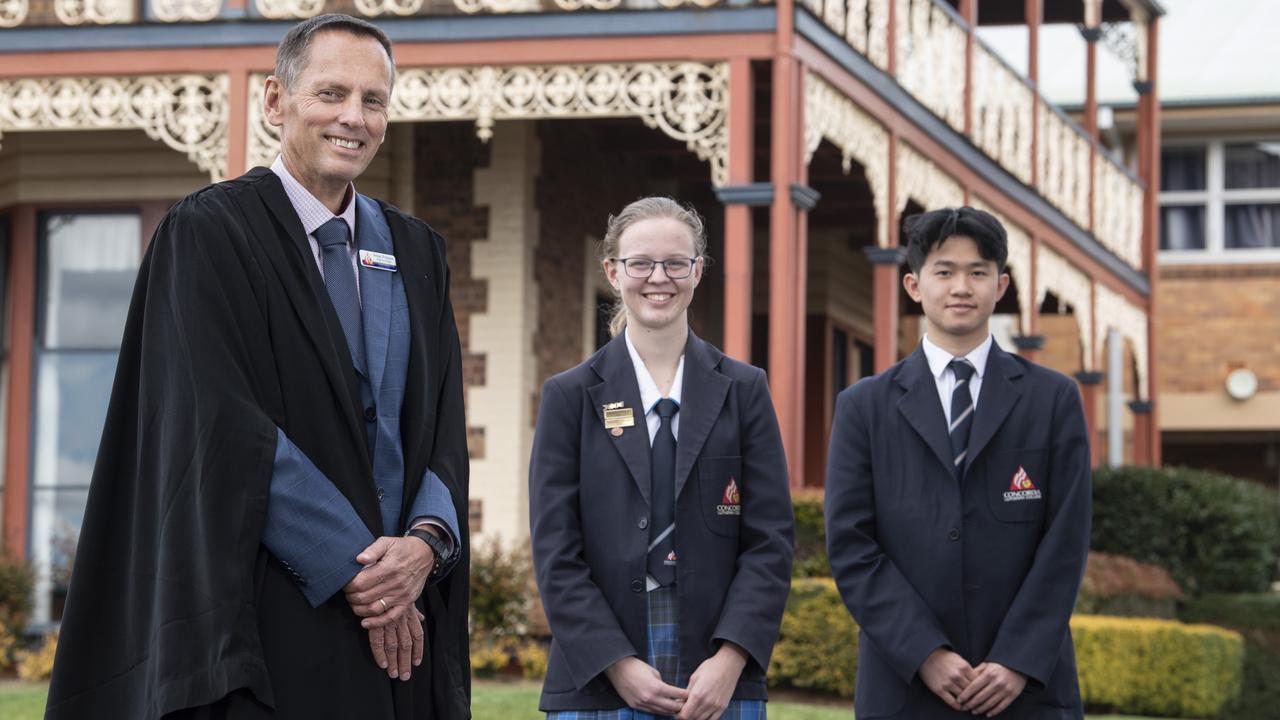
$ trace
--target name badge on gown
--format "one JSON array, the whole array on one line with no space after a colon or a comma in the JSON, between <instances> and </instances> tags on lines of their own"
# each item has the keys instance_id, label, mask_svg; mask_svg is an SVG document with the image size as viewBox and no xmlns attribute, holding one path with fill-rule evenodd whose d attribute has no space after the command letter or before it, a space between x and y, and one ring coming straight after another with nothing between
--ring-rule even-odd
<instances>
[{"instance_id":1,"label":"name badge on gown","mask_svg":"<svg viewBox=\"0 0 1280 720\"><path fill-rule=\"evenodd\" d=\"M361 250L359 253L359 261L361 266L381 270L392 272L396 272L397 268L397 261L394 255L367 250Z\"/></svg>"}]
</instances>

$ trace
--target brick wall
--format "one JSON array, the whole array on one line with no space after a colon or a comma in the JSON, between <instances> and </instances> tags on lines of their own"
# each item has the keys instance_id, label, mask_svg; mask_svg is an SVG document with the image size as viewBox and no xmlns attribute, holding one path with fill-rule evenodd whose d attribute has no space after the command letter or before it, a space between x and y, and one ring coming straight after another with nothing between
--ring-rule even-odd
<instances>
[{"instance_id":1,"label":"brick wall","mask_svg":"<svg viewBox=\"0 0 1280 720\"><path fill-rule=\"evenodd\" d=\"M1163 267L1158 288L1158 354L1160 391L1181 393L1221 391L1228 372L1245 366L1258 376L1259 393L1280 391L1280 273L1280 265L1266 265Z\"/></svg>"},{"instance_id":2,"label":"brick wall","mask_svg":"<svg viewBox=\"0 0 1280 720\"><path fill-rule=\"evenodd\" d=\"M473 178L475 169L489 166L489 148L476 137L473 123L468 122L417 124L414 147L417 176L415 180L415 205L417 214L445 237L451 274L451 297L461 340L465 389L484 384L486 372L485 356L469 352L472 313L485 312L487 306L487 283L472 276L471 250L473 241L488 236L488 207L475 207ZM468 427L468 439L471 456L478 459L485 456L484 434L482 428Z\"/></svg>"}]
</instances>

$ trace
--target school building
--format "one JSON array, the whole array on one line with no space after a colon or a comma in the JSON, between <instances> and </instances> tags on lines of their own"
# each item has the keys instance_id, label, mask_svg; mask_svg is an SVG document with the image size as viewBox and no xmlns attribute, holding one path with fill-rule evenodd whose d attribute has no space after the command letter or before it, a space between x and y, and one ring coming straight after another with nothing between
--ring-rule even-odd
<instances>
[{"instance_id":1,"label":"school building","mask_svg":"<svg viewBox=\"0 0 1280 720\"><path fill-rule=\"evenodd\" d=\"M276 44L294 20L333 10L378 22L395 41L398 68L387 141L357 188L424 217L448 239L454 302L462 338L471 454L471 524L478 537L527 538L527 466L541 381L587 357L605 338L603 309L613 302L595 249L608 215L641 195L666 194L694 204L707 219L712 263L691 310L694 330L730 354L767 368L794 486L821 486L833 403L840 388L909 354L925 328L902 289L901 220L921 210L967 203L994 212L1009 228L1011 288L992 323L999 343L1078 378L1095 438L1095 458L1159 464L1160 443L1155 302L1165 277L1156 268L1161 140L1156 52L1162 6L1148 0L0 0L0 230L3 292L2 533L7 553L32 560L39 572L36 621L56 621L83 508L134 275L153 228L171 203L202 186L273 161L279 140L260 108ZM1045 25L1076 25L1088 53L1078 70L1088 101L1079 124L1039 92L1037 35ZM1120 56L1139 99L1127 132L1103 136L1096 127L1096 67L1099 54ZM1016 71L977 36L979 26L1025 27L1030 46L1026 73Z\"/></svg>"}]
</instances>

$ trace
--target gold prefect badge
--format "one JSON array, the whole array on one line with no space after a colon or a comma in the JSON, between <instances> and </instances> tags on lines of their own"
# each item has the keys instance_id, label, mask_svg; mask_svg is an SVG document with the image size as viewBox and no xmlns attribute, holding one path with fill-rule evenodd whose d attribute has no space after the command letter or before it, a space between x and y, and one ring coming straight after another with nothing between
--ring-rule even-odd
<instances>
[{"instance_id":1,"label":"gold prefect badge","mask_svg":"<svg viewBox=\"0 0 1280 720\"><path fill-rule=\"evenodd\" d=\"M622 402L607 403L603 406L604 428L611 430L634 426L635 422L633 409L625 407ZM621 433L614 433L615 436Z\"/></svg>"}]
</instances>

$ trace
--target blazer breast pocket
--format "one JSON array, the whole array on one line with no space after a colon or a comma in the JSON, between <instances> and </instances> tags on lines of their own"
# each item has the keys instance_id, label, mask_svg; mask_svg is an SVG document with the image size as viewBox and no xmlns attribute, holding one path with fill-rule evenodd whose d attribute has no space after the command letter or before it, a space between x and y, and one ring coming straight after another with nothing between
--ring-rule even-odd
<instances>
[{"instance_id":1,"label":"blazer breast pocket","mask_svg":"<svg viewBox=\"0 0 1280 720\"><path fill-rule=\"evenodd\" d=\"M1049 452L1045 449L1026 449L992 453L989 461L985 489L993 515L1000 521L1014 523L1038 523L1043 521L1048 492L1047 457Z\"/></svg>"},{"instance_id":2,"label":"blazer breast pocket","mask_svg":"<svg viewBox=\"0 0 1280 720\"><path fill-rule=\"evenodd\" d=\"M712 533L726 537L736 537L739 532L743 494L746 490L743 486L741 476L741 456L702 458L698 465L698 499L702 517Z\"/></svg>"}]
</instances>

